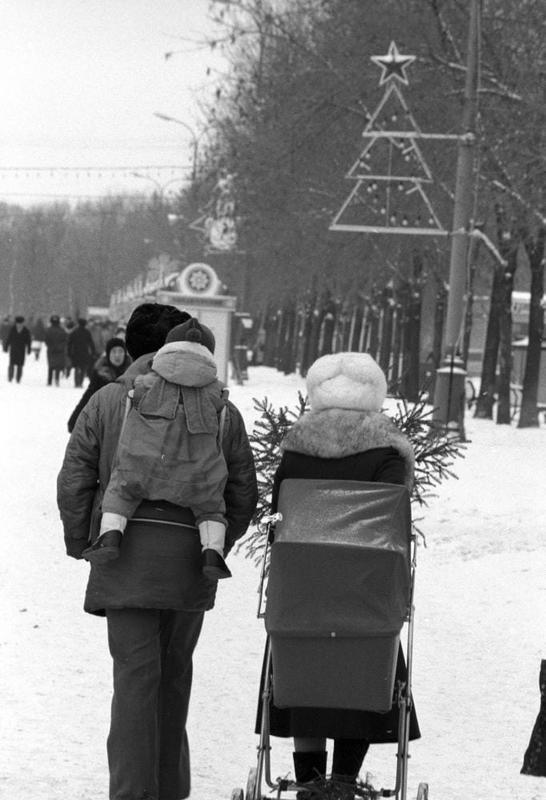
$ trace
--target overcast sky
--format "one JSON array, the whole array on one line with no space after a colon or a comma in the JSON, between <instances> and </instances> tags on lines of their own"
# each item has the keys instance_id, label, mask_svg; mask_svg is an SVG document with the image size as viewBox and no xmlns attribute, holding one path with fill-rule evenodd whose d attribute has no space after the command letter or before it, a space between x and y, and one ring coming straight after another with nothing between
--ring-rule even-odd
<instances>
[{"instance_id":1,"label":"overcast sky","mask_svg":"<svg viewBox=\"0 0 546 800\"><path fill-rule=\"evenodd\" d=\"M183 39L202 40L212 29L207 16L208 0L0 0L0 200L24 204L48 201L53 195L102 194L125 188L131 191L148 191L172 181L166 192L176 188L176 180L191 163L191 134L185 127L155 118L154 111L184 120L196 132L201 131L198 98L215 87L220 64L209 49L190 44ZM174 170L147 170L143 167L174 165ZM60 172L61 167L83 168L77 172ZM130 177L131 171L150 176L146 179ZM103 167L105 172L87 171L85 167ZM111 168L128 167L125 175ZM165 52L176 51L166 60Z\"/></svg>"}]
</instances>

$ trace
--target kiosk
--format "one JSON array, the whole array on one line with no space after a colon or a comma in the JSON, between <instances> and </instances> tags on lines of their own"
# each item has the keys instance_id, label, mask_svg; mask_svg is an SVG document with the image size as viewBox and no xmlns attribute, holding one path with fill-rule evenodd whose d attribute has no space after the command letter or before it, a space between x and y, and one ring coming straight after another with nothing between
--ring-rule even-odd
<instances>
[{"instance_id":1,"label":"kiosk","mask_svg":"<svg viewBox=\"0 0 546 800\"><path fill-rule=\"evenodd\" d=\"M227 384L228 379L228 365L230 357L232 317L236 307L236 297L222 294L223 286L214 269L208 264L199 262L188 265L175 277L170 276L168 288L159 288L154 299L158 302L173 305L189 313L211 329L216 339L215 358L218 369L218 378Z\"/></svg>"}]
</instances>

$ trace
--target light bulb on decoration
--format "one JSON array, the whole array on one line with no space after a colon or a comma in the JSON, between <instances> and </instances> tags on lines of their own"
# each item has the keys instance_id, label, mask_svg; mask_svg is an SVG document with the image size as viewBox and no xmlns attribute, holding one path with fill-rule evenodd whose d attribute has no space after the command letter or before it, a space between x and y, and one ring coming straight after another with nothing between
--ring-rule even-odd
<instances>
[{"instance_id":1,"label":"light bulb on decoration","mask_svg":"<svg viewBox=\"0 0 546 800\"><path fill-rule=\"evenodd\" d=\"M408 217L404 216L402 221L402 225L404 226L408 226L409 223L407 218Z\"/></svg>"}]
</instances>

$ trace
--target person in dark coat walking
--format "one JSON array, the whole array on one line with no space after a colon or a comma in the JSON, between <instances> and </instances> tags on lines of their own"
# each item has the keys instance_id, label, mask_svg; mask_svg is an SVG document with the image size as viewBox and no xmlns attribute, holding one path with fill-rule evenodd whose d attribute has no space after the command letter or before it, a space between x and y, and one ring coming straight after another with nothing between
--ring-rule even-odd
<instances>
[{"instance_id":1,"label":"person in dark coat walking","mask_svg":"<svg viewBox=\"0 0 546 800\"><path fill-rule=\"evenodd\" d=\"M10 315L6 315L2 320L0 327L0 335L2 347L4 347L8 335L14 323L12 320Z\"/></svg>"},{"instance_id":2,"label":"person in dark coat walking","mask_svg":"<svg viewBox=\"0 0 546 800\"><path fill-rule=\"evenodd\" d=\"M16 316L14 324L7 335L3 346L4 352L9 352L8 378L9 383L13 380L14 374L17 384L21 381L25 359L25 356L31 352L31 337L30 332L24 324L25 321L23 316Z\"/></svg>"},{"instance_id":3,"label":"person in dark coat walking","mask_svg":"<svg viewBox=\"0 0 546 800\"><path fill-rule=\"evenodd\" d=\"M52 315L50 318L50 324L45 333L44 339L47 350L48 368L47 385L51 386L54 380L56 386L59 386L60 378L66 367L66 352L68 335L65 329L60 325L60 319L58 315Z\"/></svg>"},{"instance_id":4,"label":"person in dark coat walking","mask_svg":"<svg viewBox=\"0 0 546 800\"><path fill-rule=\"evenodd\" d=\"M407 438L381 410L386 394L387 385L384 373L369 354L352 352L322 356L310 366L306 381L311 410L297 420L283 440L281 461L275 475L272 496L272 510L276 511L281 483L286 479L325 479L393 483L412 487L414 458L411 444ZM310 783L319 776L325 776L327 759L326 739L334 739L332 766L332 777L350 784L356 781L370 743L397 742L399 709L395 702L388 713L346 709L318 708L277 708L272 700L270 710L270 730L273 736L294 738L294 766L297 783ZM395 682L406 678L406 665L400 648L398 655ZM420 737L415 709L410 714L410 739ZM314 798L311 790L298 793L298 798ZM261 712L260 706L258 717L258 732Z\"/></svg>"},{"instance_id":5,"label":"person in dark coat walking","mask_svg":"<svg viewBox=\"0 0 546 800\"><path fill-rule=\"evenodd\" d=\"M217 582L204 577L201 568L201 544L192 511L165 501L143 501L127 525L120 558L99 566L92 564L83 609L92 614L106 616L109 645L114 667L114 686L110 731L107 743L110 777L110 800L153 798L157 800L182 800L190 794L190 763L186 724L192 681L192 655L202 627L205 611L214 606ZM112 464L135 377L148 372L153 355L164 343L167 332L190 317L171 306L147 303L136 308L128 322L126 337L128 352L136 360L123 375L94 394L79 416L66 449L58 480L57 500L62 520L67 554L77 560L98 536L102 497L109 480ZM257 504L257 484L253 458L242 416L229 400L221 441L228 472L224 496L226 508L226 554L246 530Z\"/></svg>"},{"instance_id":6,"label":"person in dark coat walking","mask_svg":"<svg viewBox=\"0 0 546 800\"><path fill-rule=\"evenodd\" d=\"M94 393L123 374L133 361L127 352L125 341L120 338L114 337L107 341L105 353L99 357L91 371L89 383L80 400L68 420L68 431L71 433L80 413Z\"/></svg>"},{"instance_id":7,"label":"person in dark coat walking","mask_svg":"<svg viewBox=\"0 0 546 800\"><path fill-rule=\"evenodd\" d=\"M72 368L74 369L74 384L76 388L81 388L84 379L88 374L96 358L96 354L93 339L87 325L87 319L80 318L75 328L68 334L67 355Z\"/></svg>"}]
</instances>

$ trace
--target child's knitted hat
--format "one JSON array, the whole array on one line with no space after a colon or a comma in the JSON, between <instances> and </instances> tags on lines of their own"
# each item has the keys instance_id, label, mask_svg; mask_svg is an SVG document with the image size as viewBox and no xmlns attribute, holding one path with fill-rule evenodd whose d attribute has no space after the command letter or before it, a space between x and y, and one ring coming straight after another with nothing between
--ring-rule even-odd
<instances>
[{"instance_id":1,"label":"child's knitted hat","mask_svg":"<svg viewBox=\"0 0 546 800\"><path fill-rule=\"evenodd\" d=\"M178 325L170 330L166 338L166 343L178 341L185 341L197 343L203 345L213 354L215 349L215 338L211 330L205 325L201 323L195 318L192 318L182 324Z\"/></svg>"}]
</instances>

